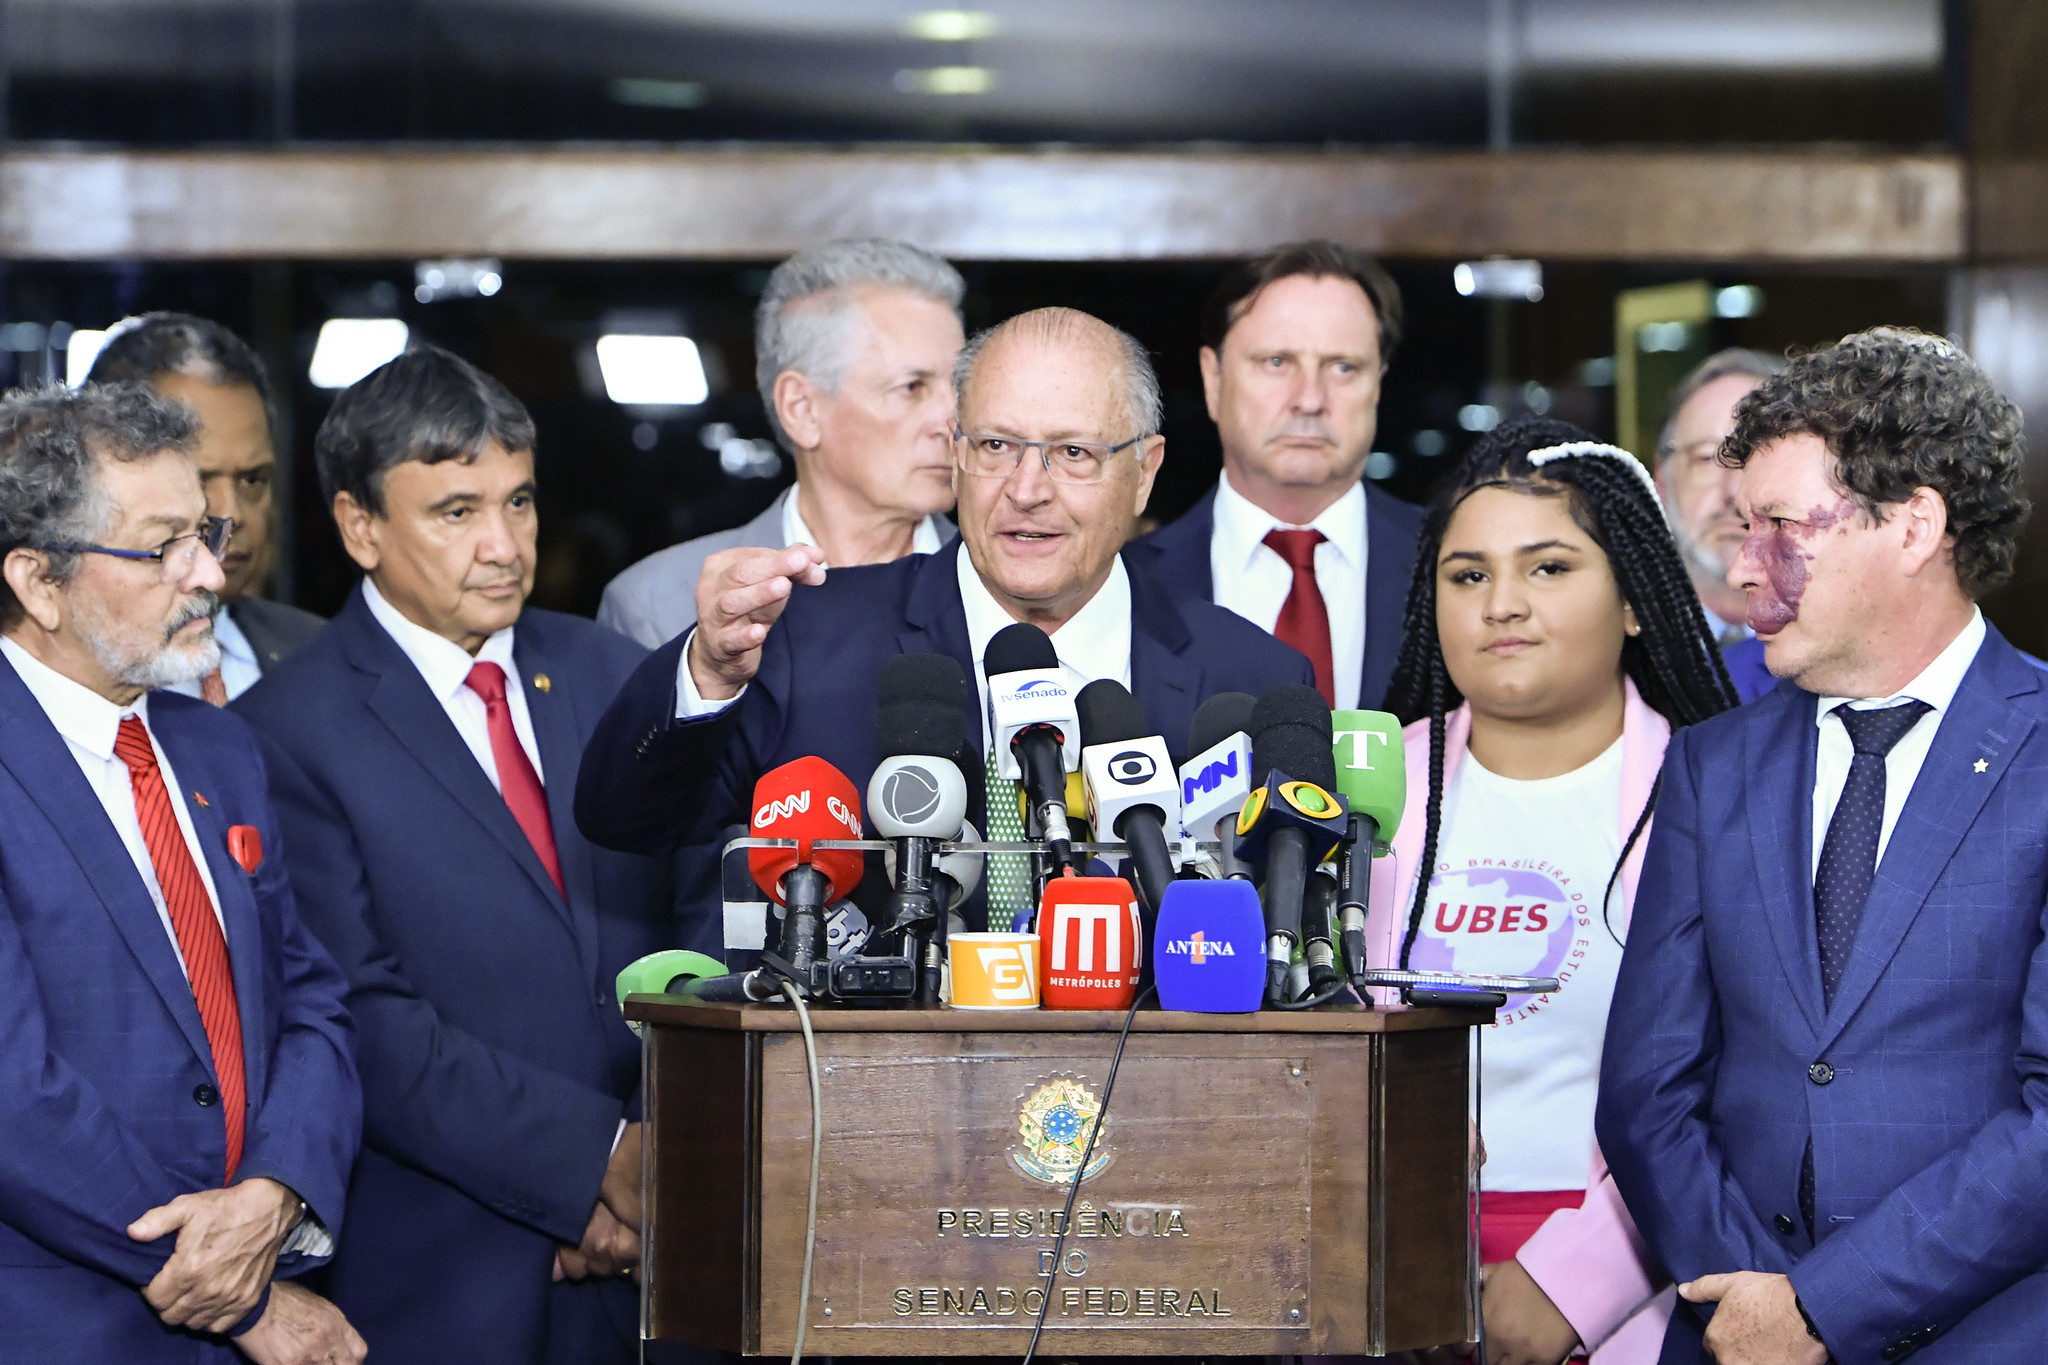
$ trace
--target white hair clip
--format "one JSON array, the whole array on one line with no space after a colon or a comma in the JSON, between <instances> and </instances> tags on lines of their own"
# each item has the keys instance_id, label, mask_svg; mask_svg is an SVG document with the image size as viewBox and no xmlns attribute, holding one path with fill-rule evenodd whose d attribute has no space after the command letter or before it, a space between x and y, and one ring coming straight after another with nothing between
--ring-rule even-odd
<instances>
[{"instance_id":1,"label":"white hair clip","mask_svg":"<svg viewBox=\"0 0 2048 1365\"><path fill-rule=\"evenodd\" d=\"M1661 502L1654 477L1638 458L1625 449L1608 443L1586 441L1562 444L1531 451L1527 458L1531 466L1539 468L1555 460L1579 457L1605 458L1619 461L1634 473L1654 501Z\"/></svg>"}]
</instances>

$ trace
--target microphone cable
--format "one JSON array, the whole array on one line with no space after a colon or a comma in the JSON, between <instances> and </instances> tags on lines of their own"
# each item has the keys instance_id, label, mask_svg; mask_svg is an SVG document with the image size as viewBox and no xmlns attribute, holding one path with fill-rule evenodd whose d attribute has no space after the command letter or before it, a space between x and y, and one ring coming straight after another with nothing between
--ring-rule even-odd
<instances>
[{"instance_id":1,"label":"microphone cable","mask_svg":"<svg viewBox=\"0 0 2048 1365\"><path fill-rule=\"evenodd\" d=\"M1059 1273L1065 1238L1072 1223L1074 1205L1097 1140L1106 1120L1114 1085L1131 1028L1138 1010L1155 992L1155 986L1147 985L1134 999L1126 1014L1106 1077L1100 1105L1069 1189L1055 1239L1051 1272L1045 1276L1040 1306L1022 1365L1032 1365L1049 1310L1051 1291Z\"/></svg>"},{"instance_id":2,"label":"microphone cable","mask_svg":"<svg viewBox=\"0 0 2048 1365\"><path fill-rule=\"evenodd\" d=\"M804 1248L797 1319L791 1365L801 1365L807 1329L808 1307L811 1293L823 1131L820 1078L815 1039L805 1003L790 981L783 980L781 990L796 1010L802 1032L807 1062L812 1121L810 1161Z\"/></svg>"}]
</instances>

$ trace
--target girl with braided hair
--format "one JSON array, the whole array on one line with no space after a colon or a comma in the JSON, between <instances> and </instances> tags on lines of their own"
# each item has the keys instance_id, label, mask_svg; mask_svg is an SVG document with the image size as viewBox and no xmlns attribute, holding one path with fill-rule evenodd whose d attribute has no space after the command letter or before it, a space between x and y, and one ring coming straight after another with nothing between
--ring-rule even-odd
<instances>
[{"instance_id":1,"label":"girl with braided hair","mask_svg":"<svg viewBox=\"0 0 2048 1365\"><path fill-rule=\"evenodd\" d=\"M1603 1365L1655 1360L1672 1303L1594 1147L1593 1115L1604 1030L1655 800L1655 780L1670 733L1737 703L1647 470L1632 456L1564 422L1530 416L1500 426L1477 441L1426 519L1409 595L1404 641L1386 704L1407 726L1408 804L1390 857L1374 869L1373 956L1390 965L1559 977L1563 988L1545 997L1514 997L1484 1038L1482 1212L1483 1307L1493 1365L1551 1364L1583 1350Z\"/></svg>"}]
</instances>

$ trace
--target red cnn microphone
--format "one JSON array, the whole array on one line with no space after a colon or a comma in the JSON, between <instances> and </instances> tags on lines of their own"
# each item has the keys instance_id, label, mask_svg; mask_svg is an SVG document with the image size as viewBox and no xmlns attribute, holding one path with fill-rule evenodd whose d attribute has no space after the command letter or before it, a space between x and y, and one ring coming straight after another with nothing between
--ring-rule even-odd
<instances>
[{"instance_id":1,"label":"red cnn microphone","mask_svg":"<svg viewBox=\"0 0 2048 1365\"><path fill-rule=\"evenodd\" d=\"M1130 1005L1140 976L1143 937L1136 893L1128 881L1118 877L1059 876L1048 880L1035 926L1040 940L1041 1005L1047 1009L1124 1009Z\"/></svg>"},{"instance_id":2,"label":"red cnn microphone","mask_svg":"<svg viewBox=\"0 0 2048 1365\"><path fill-rule=\"evenodd\" d=\"M755 837L796 840L796 847L750 848L749 869L760 888L776 903L786 906L782 956L806 982L824 944L823 908L849 893L861 879L865 857L860 850L815 849L813 841L862 838L859 798L853 783L828 762L816 757L804 757L775 768L757 780L750 831Z\"/></svg>"}]
</instances>

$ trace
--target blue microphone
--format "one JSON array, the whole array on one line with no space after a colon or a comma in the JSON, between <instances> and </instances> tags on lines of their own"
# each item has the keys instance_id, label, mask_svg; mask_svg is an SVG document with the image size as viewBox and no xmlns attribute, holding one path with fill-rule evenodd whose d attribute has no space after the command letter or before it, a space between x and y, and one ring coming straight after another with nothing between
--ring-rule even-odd
<instances>
[{"instance_id":1,"label":"blue microphone","mask_svg":"<svg viewBox=\"0 0 2048 1365\"><path fill-rule=\"evenodd\" d=\"M1265 988L1265 917L1256 889L1246 880L1179 880L1168 884L1160 907L1154 941L1153 964L1160 1006L1164 1009L1208 1013L1250 1013L1260 1010Z\"/></svg>"}]
</instances>

